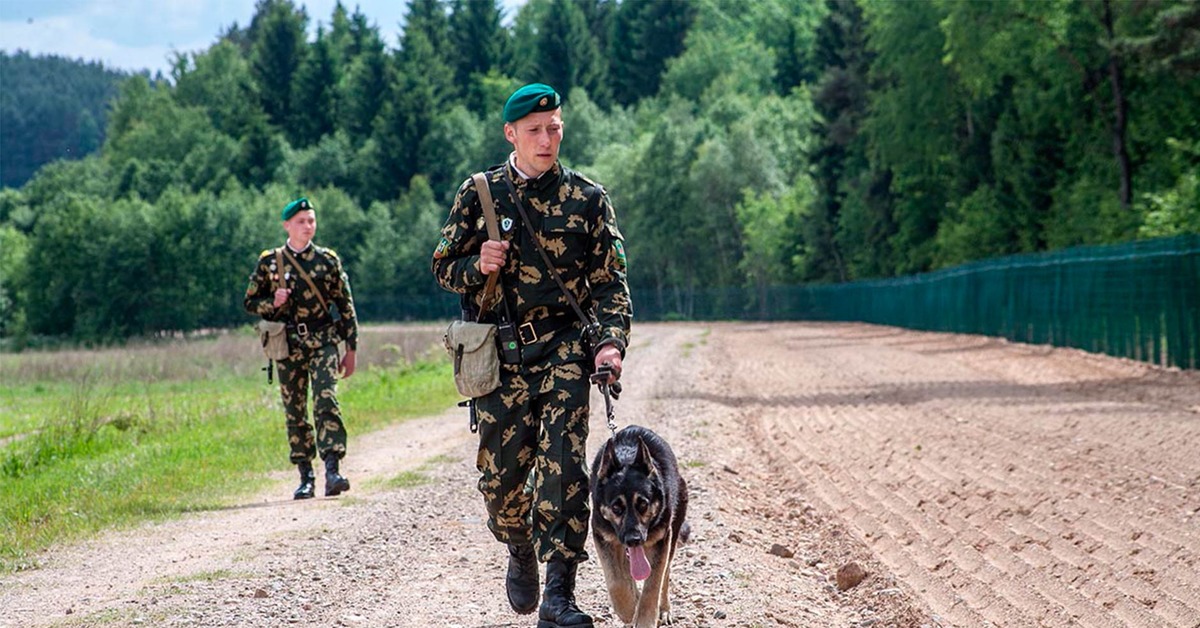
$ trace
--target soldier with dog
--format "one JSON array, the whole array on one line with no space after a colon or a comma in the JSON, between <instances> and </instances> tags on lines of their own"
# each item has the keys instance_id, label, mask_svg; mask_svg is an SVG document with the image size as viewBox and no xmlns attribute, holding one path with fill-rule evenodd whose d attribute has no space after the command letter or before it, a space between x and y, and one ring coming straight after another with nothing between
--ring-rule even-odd
<instances>
[{"instance_id":1,"label":"soldier with dog","mask_svg":"<svg viewBox=\"0 0 1200 628\"><path fill-rule=\"evenodd\" d=\"M499 389L473 400L472 412L479 428L478 470L491 533L509 549L506 591L513 610L523 615L538 610L539 628L585 628L593 626L592 618L577 607L574 594L578 565L588 557L584 548L589 522L588 478L585 445L588 434L590 375L603 365L611 371L610 381L617 381L628 340L631 316L624 246L612 205L603 187L558 162L558 154L564 128L560 95L548 85L533 83L516 90L504 104L504 135L514 149L507 160L483 173L490 195L494 199L500 240L488 240L479 190L470 178L459 188L432 259L432 270L441 287L461 295L465 320L477 320L484 286L489 274L500 273L499 303L484 312L483 319L516 331L502 353ZM545 587L539 607L539 561L546 563Z\"/></svg>"}]
</instances>

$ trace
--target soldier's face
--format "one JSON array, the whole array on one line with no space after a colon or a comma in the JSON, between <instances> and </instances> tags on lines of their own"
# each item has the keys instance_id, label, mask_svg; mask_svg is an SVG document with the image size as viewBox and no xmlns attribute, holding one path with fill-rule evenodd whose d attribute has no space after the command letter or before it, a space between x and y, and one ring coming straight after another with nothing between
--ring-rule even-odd
<instances>
[{"instance_id":1,"label":"soldier's face","mask_svg":"<svg viewBox=\"0 0 1200 628\"><path fill-rule=\"evenodd\" d=\"M517 167L526 174L535 177L549 170L558 158L559 149L563 134L563 126L560 108L553 111L531 113L513 123L507 123L504 128L506 139L514 146Z\"/></svg>"},{"instance_id":2,"label":"soldier's face","mask_svg":"<svg viewBox=\"0 0 1200 628\"><path fill-rule=\"evenodd\" d=\"M316 226L315 210L301 210L283 223L285 231L288 233L288 238L292 245L298 248L303 248L311 241L315 234Z\"/></svg>"}]
</instances>

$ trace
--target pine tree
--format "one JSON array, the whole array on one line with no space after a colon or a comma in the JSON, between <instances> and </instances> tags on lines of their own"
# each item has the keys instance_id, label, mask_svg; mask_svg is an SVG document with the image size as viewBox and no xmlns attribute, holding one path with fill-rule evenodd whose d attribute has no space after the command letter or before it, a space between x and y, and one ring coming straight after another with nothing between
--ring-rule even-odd
<instances>
[{"instance_id":1,"label":"pine tree","mask_svg":"<svg viewBox=\"0 0 1200 628\"><path fill-rule=\"evenodd\" d=\"M391 77L388 95L380 112L373 137L379 154L379 164L384 181L375 181L369 194L372 199L395 198L405 189L413 176L423 171L420 150L421 143L431 128L435 106L444 102L445 94L452 88L448 84L450 72L439 53L435 51L423 29L406 29L403 38L403 47L397 56L397 63ZM437 77L446 77L439 82Z\"/></svg>"},{"instance_id":2,"label":"pine tree","mask_svg":"<svg viewBox=\"0 0 1200 628\"><path fill-rule=\"evenodd\" d=\"M810 217L805 223L801 237L803 252L797 251L797 257L804 260L801 275L805 280L828 281L847 281L848 271L836 239L845 193L846 179L854 177L855 150L861 150L860 129L867 107L867 75L869 60L866 50L865 25L861 11L853 0L828 0L829 12L818 30L816 50L816 60L822 73L814 90L814 107L821 116L812 130L820 143L812 156L818 197Z\"/></svg>"},{"instance_id":3,"label":"pine tree","mask_svg":"<svg viewBox=\"0 0 1200 628\"><path fill-rule=\"evenodd\" d=\"M485 115L488 104L481 101L476 90L470 89L483 76L494 69L499 69L504 66L508 48L507 31L501 25L501 10L495 0L455 0L449 22L448 34L450 45L447 49L454 52L447 58L453 69L456 85L466 87L467 106L478 114Z\"/></svg>"},{"instance_id":4,"label":"pine tree","mask_svg":"<svg viewBox=\"0 0 1200 628\"><path fill-rule=\"evenodd\" d=\"M661 1L655 0L623 0L618 6L613 16L607 51L612 98L616 103L627 106L658 93L667 60L678 56L684 49L684 39L694 20L696 11L690 0Z\"/></svg>"},{"instance_id":5,"label":"pine tree","mask_svg":"<svg viewBox=\"0 0 1200 628\"><path fill-rule=\"evenodd\" d=\"M293 109L291 113L291 123L287 129L290 141L296 146L305 147L317 142L325 135L333 132L338 111L337 93L338 77L332 46L323 29L318 27L317 38L299 69L292 87Z\"/></svg>"},{"instance_id":6,"label":"pine tree","mask_svg":"<svg viewBox=\"0 0 1200 628\"><path fill-rule=\"evenodd\" d=\"M385 52L385 45L376 27L368 27L361 35L360 53L350 61L343 79L340 98L341 112L337 122L346 133L355 147L360 146L371 135L375 121L388 94L390 75L392 70L391 59Z\"/></svg>"},{"instance_id":7,"label":"pine tree","mask_svg":"<svg viewBox=\"0 0 1200 628\"><path fill-rule=\"evenodd\" d=\"M535 68L537 80L549 84L562 94L566 94L576 87L584 88L593 97L606 89L603 85L603 68L597 43L588 28L585 15L574 0L552 0L538 28Z\"/></svg>"},{"instance_id":8,"label":"pine tree","mask_svg":"<svg viewBox=\"0 0 1200 628\"><path fill-rule=\"evenodd\" d=\"M292 86L306 51L305 34L308 18L304 9L297 10L290 0L261 0L251 28L251 35L253 39L252 66L264 109L271 123L281 127L293 118Z\"/></svg>"}]
</instances>

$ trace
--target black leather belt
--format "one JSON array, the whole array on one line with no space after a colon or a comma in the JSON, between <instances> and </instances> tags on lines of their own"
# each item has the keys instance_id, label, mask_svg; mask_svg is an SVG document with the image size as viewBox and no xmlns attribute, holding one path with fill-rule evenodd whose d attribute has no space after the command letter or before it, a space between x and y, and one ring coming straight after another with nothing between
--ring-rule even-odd
<instances>
[{"instance_id":1,"label":"black leather belt","mask_svg":"<svg viewBox=\"0 0 1200 628\"><path fill-rule=\"evenodd\" d=\"M570 311L553 315L547 318L526 322L518 326L518 337L522 345L529 345L534 344L541 338L558 331L573 324L576 319Z\"/></svg>"},{"instance_id":2,"label":"black leather belt","mask_svg":"<svg viewBox=\"0 0 1200 628\"><path fill-rule=\"evenodd\" d=\"M295 332L302 337L317 333L331 327L335 322L326 318L325 320L307 321L286 324L287 329Z\"/></svg>"}]
</instances>

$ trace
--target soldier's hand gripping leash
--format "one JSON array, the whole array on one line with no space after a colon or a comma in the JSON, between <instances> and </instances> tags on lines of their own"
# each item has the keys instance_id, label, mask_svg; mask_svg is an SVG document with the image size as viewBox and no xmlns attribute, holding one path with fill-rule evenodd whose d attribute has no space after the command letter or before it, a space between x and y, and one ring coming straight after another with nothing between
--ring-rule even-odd
<instances>
[{"instance_id":1,"label":"soldier's hand gripping leash","mask_svg":"<svg viewBox=\"0 0 1200 628\"><path fill-rule=\"evenodd\" d=\"M618 400L622 390L620 382L608 383L610 376L614 374L613 364L605 361L590 378L591 383L595 383L604 396L606 408L607 425L611 433L615 435L616 431L615 414L613 400Z\"/></svg>"}]
</instances>

